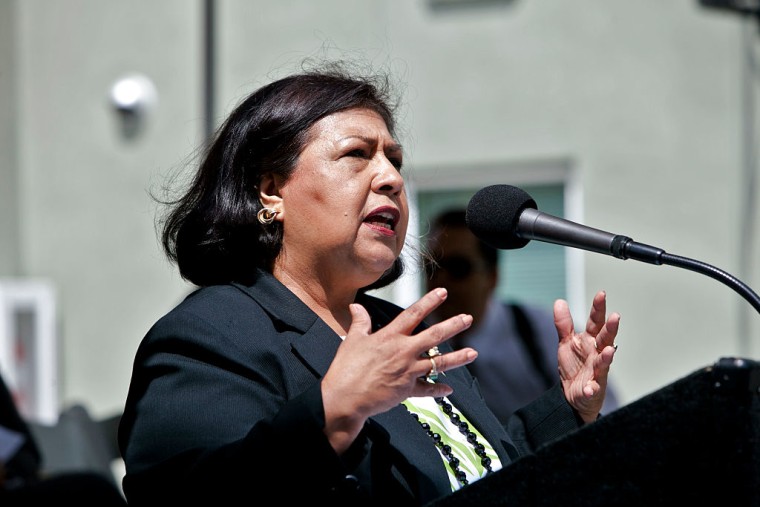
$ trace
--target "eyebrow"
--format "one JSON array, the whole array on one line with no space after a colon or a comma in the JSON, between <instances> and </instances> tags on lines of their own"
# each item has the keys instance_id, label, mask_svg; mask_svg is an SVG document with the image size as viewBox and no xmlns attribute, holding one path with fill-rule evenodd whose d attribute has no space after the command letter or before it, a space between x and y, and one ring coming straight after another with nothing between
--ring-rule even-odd
<instances>
[{"instance_id":1,"label":"eyebrow","mask_svg":"<svg viewBox=\"0 0 760 507\"><path fill-rule=\"evenodd\" d=\"M403 154L403 150L402 145L398 143L395 143L390 145L389 144L388 151L396 152L399 152Z\"/></svg>"},{"instance_id":2,"label":"eyebrow","mask_svg":"<svg viewBox=\"0 0 760 507\"><path fill-rule=\"evenodd\" d=\"M377 143L377 138L360 135L349 135L342 139L359 139L369 144L376 145ZM403 153L403 149L401 144L395 142L387 146L387 151L399 152Z\"/></svg>"}]
</instances>

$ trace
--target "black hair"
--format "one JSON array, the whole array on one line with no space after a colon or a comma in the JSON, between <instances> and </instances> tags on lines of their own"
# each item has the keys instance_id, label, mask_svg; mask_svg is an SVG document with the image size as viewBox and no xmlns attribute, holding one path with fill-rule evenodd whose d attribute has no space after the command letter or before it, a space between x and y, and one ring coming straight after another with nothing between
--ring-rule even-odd
<instances>
[{"instance_id":1,"label":"black hair","mask_svg":"<svg viewBox=\"0 0 760 507\"><path fill-rule=\"evenodd\" d=\"M353 108L366 108L380 114L394 138L396 129L395 114L397 103L392 98L393 92L389 77L379 74L364 76L353 74L340 61L322 66L321 70L306 70L275 81L252 92L233 110L216 132L205 152L188 188L175 200L159 201L169 206L167 214L159 222L163 249L170 261L176 263L182 278L200 286L234 282L251 283L258 267L271 272L282 245L282 225L278 221L264 226L255 218L261 207L258 190L262 174L276 174L287 180L295 168L298 158L308 141L310 128L323 117ZM390 284L404 273L402 261L399 257L390 269L364 291Z\"/></svg>"},{"instance_id":2,"label":"black hair","mask_svg":"<svg viewBox=\"0 0 760 507\"><path fill-rule=\"evenodd\" d=\"M453 228L463 228L469 230L466 220L466 209L454 208L443 211L433 219L432 230L437 231ZM479 251L487 267L491 271L496 271L498 268L498 250L494 247L478 239Z\"/></svg>"}]
</instances>

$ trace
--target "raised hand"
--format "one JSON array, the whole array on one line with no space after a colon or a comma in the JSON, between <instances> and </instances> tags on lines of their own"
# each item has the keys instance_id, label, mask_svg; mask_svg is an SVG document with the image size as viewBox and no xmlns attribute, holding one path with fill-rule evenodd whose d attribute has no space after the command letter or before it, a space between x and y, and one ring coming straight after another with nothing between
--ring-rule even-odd
<instances>
[{"instance_id":1,"label":"raised hand","mask_svg":"<svg viewBox=\"0 0 760 507\"><path fill-rule=\"evenodd\" d=\"M594 297L589 317L583 332L576 333L571 315L566 300L556 300L554 307L554 321L559 336L558 357L559 373L565 397L586 423L591 422L597 419L604 401L606 390L608 373L617 347L614 343L619 327L620 315L615 312L606 317L606 293L600 290Z\"/></svg>"},{"instance_id":2,"label":"raised hand","mask_svg":"<svg viewBox=\"0 0 760 507\"><path fill-rule=\"evenodd\" d=\"M436 324L416 334L412 334L422 321L447 298L446 289L439 288L432 290L402 312L385 327L372 333L370 316L360 304L351 304L352 323L347 334L322 382L322 391L326 422L325 432L338 453L344 451L355 438L367 418L396 406L408 397L425 396L443 397L452 393L451 388L446 384L429 382L424 379L434 365L439 374L472 362L478 353L470 347L429 358L427 352L471 326L473 316L461 314Z\"/></svg>"}]
</instances>

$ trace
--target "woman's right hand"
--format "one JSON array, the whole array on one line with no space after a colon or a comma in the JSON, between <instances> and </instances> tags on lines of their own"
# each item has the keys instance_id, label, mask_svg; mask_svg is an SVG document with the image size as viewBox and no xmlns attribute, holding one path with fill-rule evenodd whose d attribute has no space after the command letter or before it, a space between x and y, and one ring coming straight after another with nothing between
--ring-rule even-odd
<instances>
[{"instance_id":1,"label":"woman's right hand","mask_svg":"<svg viewBox=\"0 0 760 507\"><path fill-rule=\"evenodd\" d=\"M347 334L322 382L322 394L325 413L325 433L336 451L340 454L350 446L370 416L389 410L408 398L424 396L443 397L452 393L451 387L443 383L427 382L424 377L431 371L432 362L426 353L472 325L472 315L461 314L431 326L416 334L411 334L427 316L447 298L447 291L436 287L402 312L390 323L376 332L371 333L371 319L365 308L358 304L351 304L352 323ZM434 358L436 369L440 373L469 364L478 356L473 348L466 347Z\"/></svg>"}]
</instances>

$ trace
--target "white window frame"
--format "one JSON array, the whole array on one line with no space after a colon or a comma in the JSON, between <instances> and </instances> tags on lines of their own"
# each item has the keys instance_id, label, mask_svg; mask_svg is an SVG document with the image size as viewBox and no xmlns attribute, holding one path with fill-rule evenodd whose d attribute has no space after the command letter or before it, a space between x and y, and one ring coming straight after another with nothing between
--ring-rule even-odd
<instances>
[{"instance_id":1,"label":"white window frame","mask_svg":"<svg viewBox=\"0 0 760 507\"><path fill-rule=\"evenodd\" d=\"M0 372L17 401L20 414L30 420L43 423L52 424L56 422L58 415L58 351L56 317L56 298L52 283L45 280L0 279ZM21 312L31 312L33 323L31 336L17 336L18 327L16 320ZM17 352L22 348L29 353L21 355Z\"/></svg>"}]
</instances>

